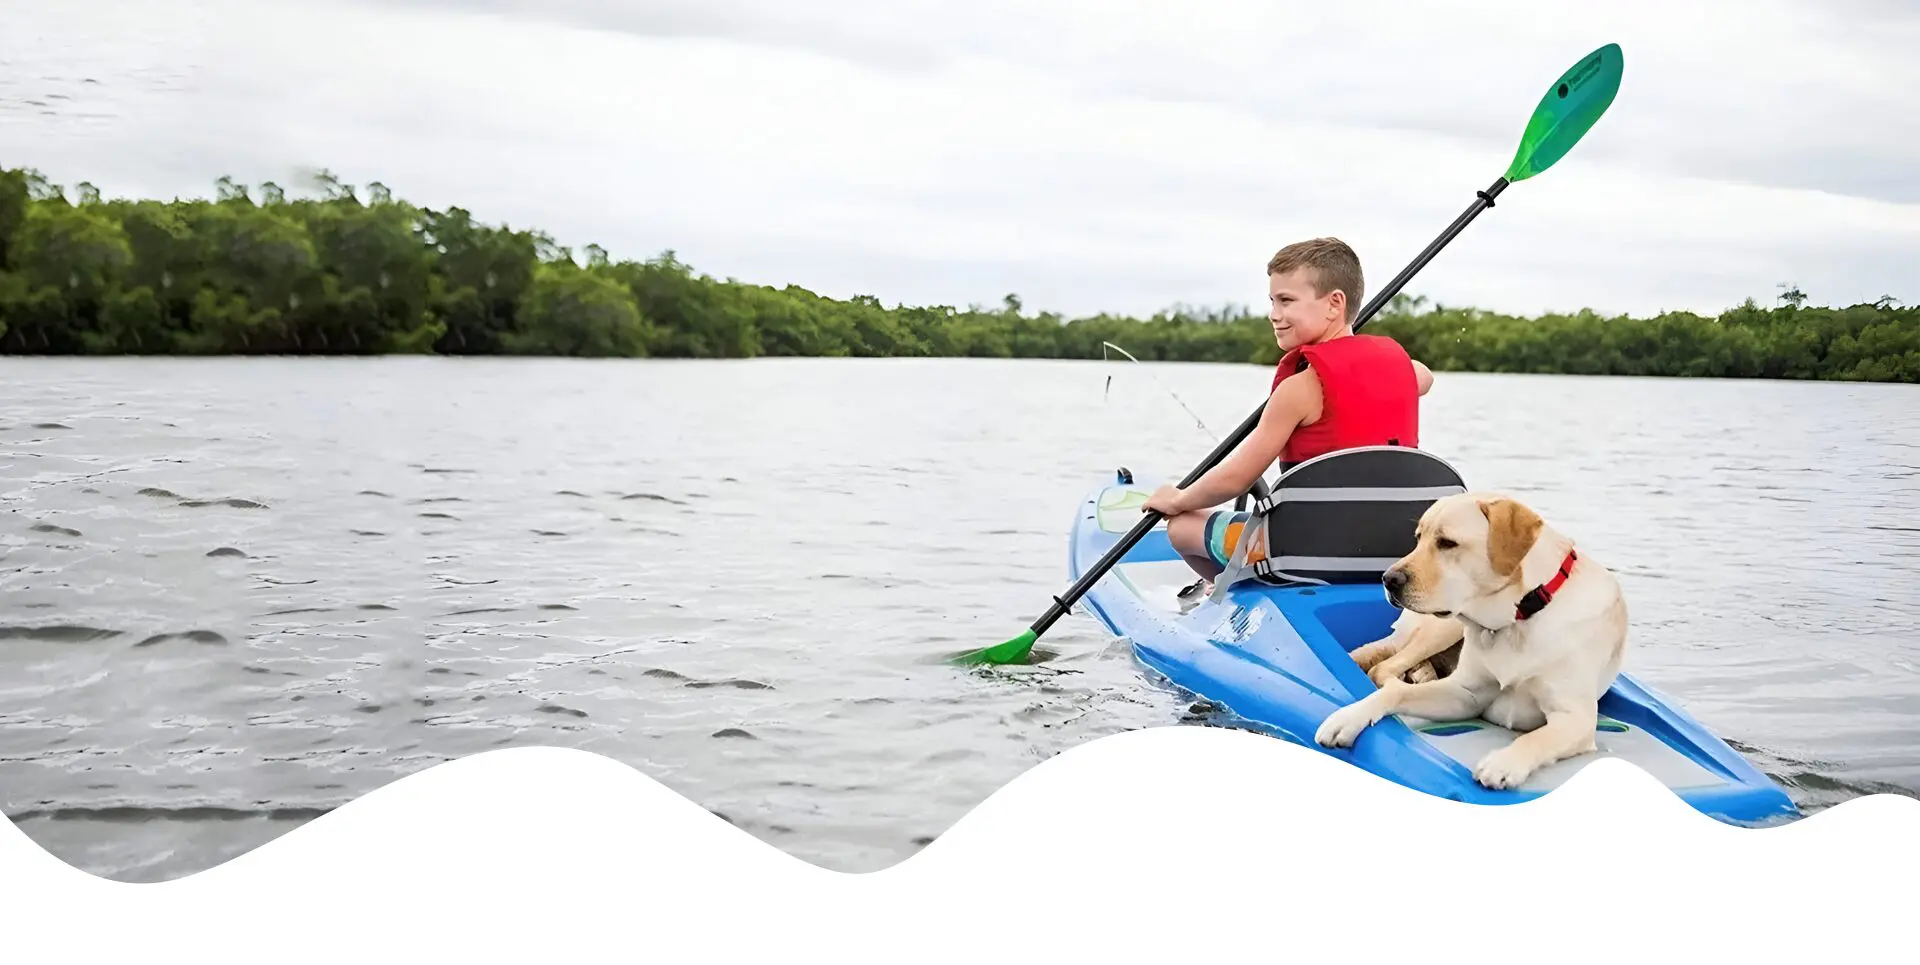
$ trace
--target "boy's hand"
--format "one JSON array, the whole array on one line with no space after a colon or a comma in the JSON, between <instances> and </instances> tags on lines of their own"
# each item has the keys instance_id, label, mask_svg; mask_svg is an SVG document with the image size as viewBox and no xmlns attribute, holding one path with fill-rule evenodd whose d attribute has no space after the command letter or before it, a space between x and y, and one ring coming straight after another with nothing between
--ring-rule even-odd
<instances>
[{"instance_id":1,"label":"boy's hand","mask_svg":"<svg viewBox=\"0 0 1920 965\"><path fill-rule=\"evenodd\" d=\"M1182 492L1178 486L1171 484L1163 484L1148 499L1142 508L1142 512L1156 512L1168 517L1178 515L1186 510L1180 499Z\"/></svg>"}]
</instances>

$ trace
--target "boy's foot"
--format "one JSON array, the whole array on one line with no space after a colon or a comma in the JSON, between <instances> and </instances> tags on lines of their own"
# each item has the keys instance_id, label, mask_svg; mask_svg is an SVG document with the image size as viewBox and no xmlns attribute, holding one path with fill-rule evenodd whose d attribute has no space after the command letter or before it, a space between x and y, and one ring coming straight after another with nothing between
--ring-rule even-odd
<instances>
[{"instance_id":1,"label":"boy's foot","mask_svg":"<svg viewBox=\"0 0 1920 965\"><path fill-rule=\"evenodd\" d=\"M1181 613L1188 612L1211 594L1213 590L1213 582L1204 578L1200 578L1194 583L1179 591L1177 598L1181 603Z\"/></svg>"}]
</instances>

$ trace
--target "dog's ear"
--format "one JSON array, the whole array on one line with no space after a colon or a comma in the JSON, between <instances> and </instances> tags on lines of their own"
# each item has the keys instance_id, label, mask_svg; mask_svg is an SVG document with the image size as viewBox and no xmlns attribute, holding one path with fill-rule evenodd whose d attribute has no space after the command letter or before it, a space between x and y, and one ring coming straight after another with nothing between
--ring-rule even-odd
<instances>
[{"instance_id":1,"label":"dog's ear","mask_svg":"<svg viewBox=\"0 0 1920 965\"><path fill-rule=\"evenodd\" d=\"M1488 555L1492 569L1503 576L1518 576L1522 560L1532 547L1543 525L1543 520L1528 507L1512 499L1502 497L1479 501L1479 506L1489 523Z\"/></svg>"}]
</instances>

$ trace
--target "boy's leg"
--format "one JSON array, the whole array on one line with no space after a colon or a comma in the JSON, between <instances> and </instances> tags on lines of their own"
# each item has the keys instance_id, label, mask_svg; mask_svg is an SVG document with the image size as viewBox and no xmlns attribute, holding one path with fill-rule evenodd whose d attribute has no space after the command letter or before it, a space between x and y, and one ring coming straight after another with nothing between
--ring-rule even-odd
<instances>
[{"instance_id":1,"label":"boy's leg","mask_svg":"<svg viewBox=\"0 0 1920 965\"><path fill-rule=\"evenodd\" d=\"M1223 572L1225 564L1216 560L1209 549L1209 538L1213 517L1220 514L1212 512L1195 512L1182 514L1169 520L1167 524L1169 541L1190 567L1204 580L1210 580Z\"/></svg>"}]
</instances>

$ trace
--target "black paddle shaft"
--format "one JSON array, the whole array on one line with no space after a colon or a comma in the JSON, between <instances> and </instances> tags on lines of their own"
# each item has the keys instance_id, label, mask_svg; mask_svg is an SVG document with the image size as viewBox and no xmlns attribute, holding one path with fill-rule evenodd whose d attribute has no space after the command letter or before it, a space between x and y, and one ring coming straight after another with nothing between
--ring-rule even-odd
<instances>
[{"instance_id":1,"label":"black paddle shaft","mask_svg":"<svg viewBox=\"0 0 1920 965\"><path fill-rule=\"evenodd\" d=\"M1495 180L1488 189L1476 193L1476 200L1442 233L1367 303L1355 320L1353 327L1356 332L1384 307L1427 264L1483 211L1494 206L1496 197L1510 184L1504 176ZM1056 596L1048 609L1030 628L1036 635L1043 634L1055 622L1123 556L1164 518L1156 511L1147 511L1129 532L1061 596ZM1178 485L1184 489L1218 464L1257 427L1265 407L1264 401L1198 465Z\"/></svg>"}]
</instances>

